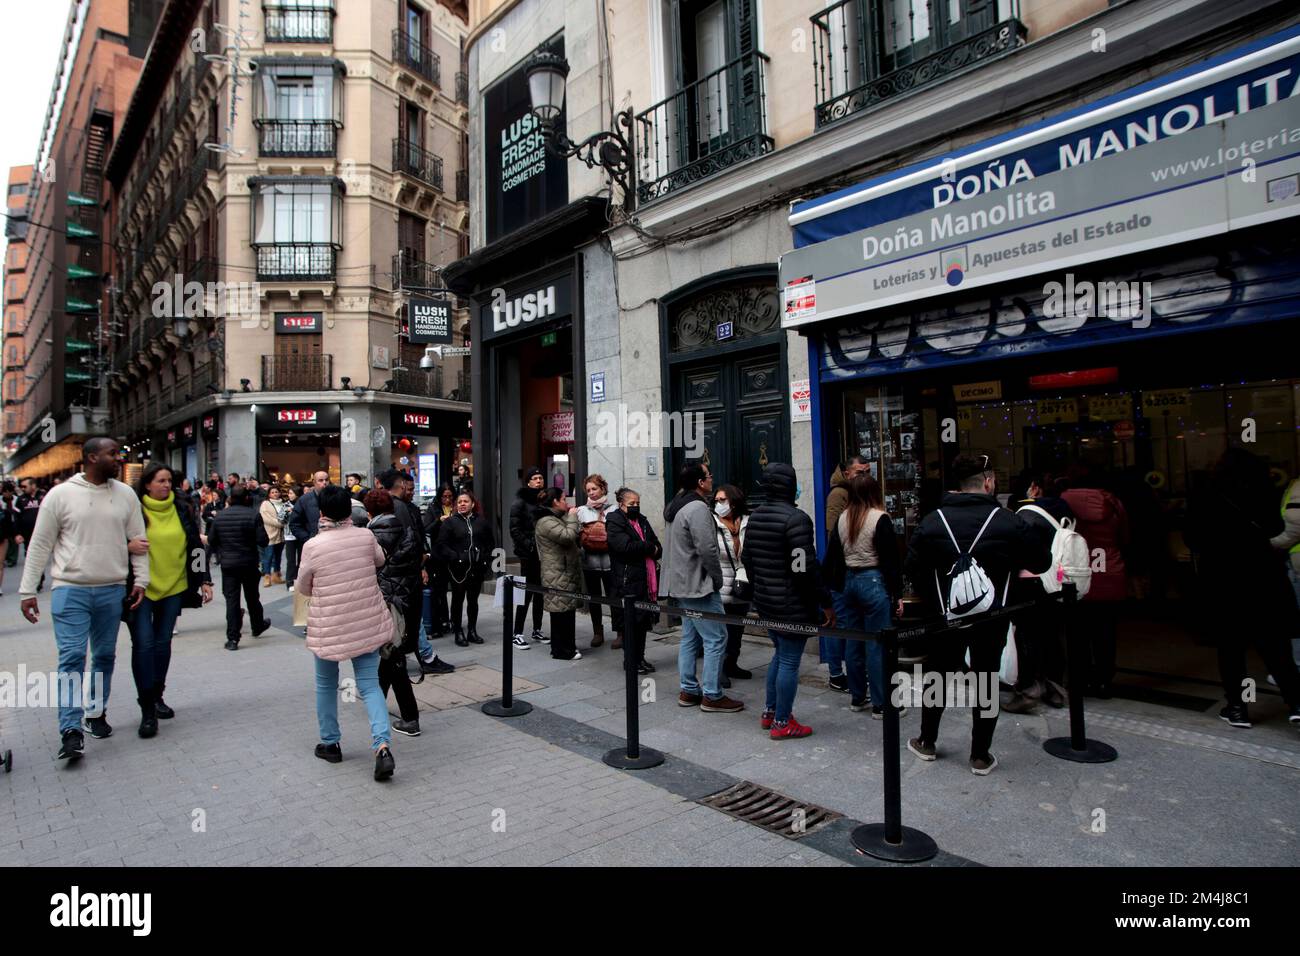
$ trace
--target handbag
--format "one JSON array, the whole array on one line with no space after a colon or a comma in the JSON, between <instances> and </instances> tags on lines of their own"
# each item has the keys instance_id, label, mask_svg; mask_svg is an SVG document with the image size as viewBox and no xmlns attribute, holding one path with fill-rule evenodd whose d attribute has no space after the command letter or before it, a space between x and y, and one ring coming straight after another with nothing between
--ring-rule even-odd
<instances>
[{"instance_id":1,"label":"handbag","mask_svg":"<svg viewBox=\"0 0 1300 956\"><path fill-rule=\"evenodd\" d=\"M294 594L293 609L293 617L292 624L296 627L306 627L308 622L308 611L310 603L310 596L302 593L301 591L295 590Z\"/></svg>"},{"instance_id":2,"label":"handbag","mask_svg":"<svg viewBox=\"0 0 1300 956\"><path fill-rule=\"evenodd\" d=\"M748 580L743 567L737 566L732 555L729 540L731 532L724 530L724 550L733 569L733 579L731 593L732 603L748 603L752 598L752 585Z\"/></svg>"},{"instance_id":3,"label":"handbag","mask_svg":"<svg viewBox=\"0 0 1300 956\"><path fill-rule=\"evenodd\" d=\"M388 641L380 649L381 659L388 660L403 653L401 647L405 637L405 617L402 611L394 604L388 606L393 628L393 631Z\"/></svg>"}]
</instances>

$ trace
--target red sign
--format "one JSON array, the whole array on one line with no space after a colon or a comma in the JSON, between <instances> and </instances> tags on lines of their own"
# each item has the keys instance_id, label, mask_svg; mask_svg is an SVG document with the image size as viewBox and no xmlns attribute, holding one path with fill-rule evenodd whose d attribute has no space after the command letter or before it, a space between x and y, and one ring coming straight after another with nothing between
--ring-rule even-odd
<instances>
[{"instance_id":1,"label":"red sign","mask_svg":"<svg viewBox=\"0 0 1300 956\"><path fill-rule=\"evenodd\" d=\"M215 431L216 425L215 416L209 415L202 418L202 427L205 432L210 432Z\"/></svg>"},{"instance_id":2,"label":"red sign","mask_svg":"<svg viewBox=\"0 0 1300 956\"><path fill-rule=\"evenodd\" d=\"M556 443L572 443L574 439L574 412L558 412L541 416L542 441Z\"/></svg>"},{"instance_id":3,"label":"red sign","mask_svg":"<svg viewBox=\"0 0 1300 956\"><path fill-rule=\"evenodd\" d=\"M284 328L314 329L316 326L316 317L313 315L289 315L282 318Z\"/></svg>"},{"instance_id":4,"label":"red sign","mask_svg":"<svg viewBox=\"0 0 1300 956\"><path fill-rule=\"evenodd\" d=\"M194 424L191 422L187 422L183 427L183 437L187 440L193 439L194 435Z\"/></svg>"},{"instance_id":5,"label":"red sign","mask_svg":"<svg viewBox=\"0 0 1300 956\"><path fill-rule=\"evenodd\" d=\"M174 429L167 432L167 439L166 439L169 444L175 444L176 440L176 433Z\"/></svg>"},{"instance_id":6,"label":"red sign","mask_svg":"<svg viewBox=\"0 0 1300 956\"><path fill-rule=\"evenodd\" d=\"M313 409L282 409L277 412L277 421L285 423L315 424L317 417L317 412Z\"/></svg>"},{"instance_id":7,"label":"red sign","mask_svg":"<svg viewBox=\"0 0 1300 956\"><path fill-rule=\"evenodd\" d=\"M430 422L429 416L424 414L408 413L404 413L404 423L424 427L428 427Z\"/></svg>"},{"instance_id":8,"label":"red sign","mask_svg":"<svg viewBox=\"0 0 1300 956\"><path fill-rule=\"evenodd\" d=\"M1131 440L1135 434L1135 427L1133 421L1116 421L1113 426L1113 433L1116 439L1123 441Z\"/></svg>"},{"instance_id":9,"label":"red sign","mask_svg":"<svg viewBox=\"0 0 1300 956\"><path fill-rule=\"evenodd\" d=\"M1109 384L1118 381L1118 367L1103 367L1076 371L1030 376L1028 381L1031 389L1054 389Z\"/></svg>"}]
</instances>

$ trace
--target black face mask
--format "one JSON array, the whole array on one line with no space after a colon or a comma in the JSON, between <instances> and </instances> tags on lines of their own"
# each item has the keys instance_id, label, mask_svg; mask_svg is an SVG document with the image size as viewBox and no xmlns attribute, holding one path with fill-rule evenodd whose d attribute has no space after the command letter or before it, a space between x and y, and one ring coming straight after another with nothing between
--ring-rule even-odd
<instances>
[{"instance_id":1,"label":"black face mask","mask_svg":"<svg viewBox=\"0 0 1300 956\"><path fill-rule=\"evenodd\" d=\"M629 518L634 520L640 516L640 510L639 505L635 506L629 506L626 512Z\"/></svg>"}]
</instances>

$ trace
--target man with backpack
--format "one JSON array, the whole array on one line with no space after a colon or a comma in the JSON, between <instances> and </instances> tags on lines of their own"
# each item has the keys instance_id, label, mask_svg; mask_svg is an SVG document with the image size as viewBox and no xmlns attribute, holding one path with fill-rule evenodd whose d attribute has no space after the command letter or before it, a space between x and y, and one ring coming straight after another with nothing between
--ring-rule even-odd
<instances>
[{"instance_id":1,"label":"man with backpack","mask_svg":"<svg viewBox=\"0 0 1300 956\"><path fill-rule=\"evenodd\" d=\"M942 676L946 693L949 676L963 671L967 651L977 687L993 688L992 708L972 707L971 771L983 777L998 765L990 750L996 724L997 680L1008 624L1004 617L985 621L987 614L1006 605L1012 580L1021 569L1040 575L1051 567L1051 534L1045 525L1035 526L1000 505L995 497L996 477L989 455L958 455L949 470L951 490L944 495L939 508L924 518L911 538L905 571L917 590L935 604L949 620L971 625L939 636L930 651L928 667ZM933 762L937 757L936 742L944 708L942 699L935 707L922 699L920 735L908 741L908 748L920 759Z\"/></svg>"}]
</instances>

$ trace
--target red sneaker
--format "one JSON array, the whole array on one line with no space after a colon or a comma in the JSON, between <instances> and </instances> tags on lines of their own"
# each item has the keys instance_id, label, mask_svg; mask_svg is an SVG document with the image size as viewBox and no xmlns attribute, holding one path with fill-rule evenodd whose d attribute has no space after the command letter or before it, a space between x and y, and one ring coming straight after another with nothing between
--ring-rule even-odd
<instances>
[{"instance_id":1,"label":"red sneaker","mask_svg":"<svg viewBox=\"0 0 1300 956\"><path fill-rule=\"evenodd\" d=\"M770 731L770 738L776 740L784 739L801 738L811 735L813 731L810 727L800 724L792 715L784 727L773 726Z\"/></svg>"},{"instance_id":2,"label":"red sneaker","mask_svg":"<svg viewBox=\"0 0 1300 956\"><path fill-rule=\"evenodd\" d=\"M774 720L774 711L763 711L761 715L760 722L761 729L766 730L770 730Z\"/></svg>"}]
</instances>

